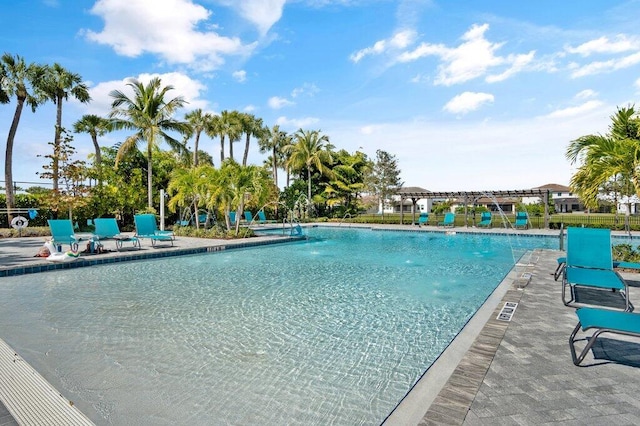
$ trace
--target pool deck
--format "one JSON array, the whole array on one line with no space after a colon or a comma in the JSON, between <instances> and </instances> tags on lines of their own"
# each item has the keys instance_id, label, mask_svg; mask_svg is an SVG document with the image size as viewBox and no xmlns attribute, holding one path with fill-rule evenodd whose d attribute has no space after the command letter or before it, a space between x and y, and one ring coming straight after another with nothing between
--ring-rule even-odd
<instances>
[{"instance_id":1,"label":"pool deck","mask_svg":"<svg viewBox=\"0 0 640 426\"><path fill-rule=\"evenodd\" d=\"M564 306L560 296L561 286L552 278L560 251L536 249L520 260L464 329L386 420L384 425L506 425L561 424L565 425L604 424L640 424L640 341L602 336L579 368L573 365L567 340L577 321L573 308ZM4 343L0 339L0 426L23 424L93 424ZM262 237L238 241L201 239L178 237L173 246L151 247L149 240L143 240L141 251L131 249L86 257L83 261L87 266L92 264L211 251L270 243L274 237ZM51 265L43 259L33 257L46 238L32 237L15 239L0 239L0 272L4 276L38 271ZM640 297L640 274L621 272L629 284L632 303ZM441 227L372 226L377 229L443 232ZM509 322L496 319L505 302L519 303ZM470 232L515 233L499 229L454 228L443 231L461 233ZM603 298L602 303L619 303L614 294L599 292L582 296ZM518 232L522 235L558 235L558 231L531 230ZM107 249L115 250L114 242L106 242Z\"/></svg>"}]
</instances>

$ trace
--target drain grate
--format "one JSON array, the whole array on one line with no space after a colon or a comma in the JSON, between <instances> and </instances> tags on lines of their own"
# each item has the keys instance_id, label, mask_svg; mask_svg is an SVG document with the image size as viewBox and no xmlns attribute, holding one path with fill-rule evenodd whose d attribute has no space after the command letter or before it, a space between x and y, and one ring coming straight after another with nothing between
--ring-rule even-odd
<instances>
[{"instance_id":1,"label":"drain grate","mask_svg":"<svg viewBox=\"0 0 640 426\"><path fill-rule=\"evenodd\" d=\"M505 321L511 321L513 315L518 305L518 303L512 302L505 302L504 306L503 307L498 315L496 319L498 320Z\"/></svg>"}]
</instances>

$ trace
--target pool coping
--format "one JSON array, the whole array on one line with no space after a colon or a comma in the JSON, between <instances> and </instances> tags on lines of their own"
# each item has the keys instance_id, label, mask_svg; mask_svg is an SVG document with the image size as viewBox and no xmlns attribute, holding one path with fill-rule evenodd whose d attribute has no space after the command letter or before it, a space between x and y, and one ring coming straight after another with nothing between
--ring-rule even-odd
<instances>
[{"instance_id":1,"label":"pool coping","mask_svg":"<svg viewBox=\"0 0 640 426\"><path fill-rule=\"evenodd\" d=\"M383 422L382 425L416 425L421 423L436 403L442 392L455 375L465 357L469 354L478 351L478 346L485 346L478 352L483 352L487 362L475 366L486 372L497 348L510 322L493 320L505 301L519 303L521 292L514 292L513 288L524 288L529 282L535 263L521 263L517 262L447 347L428 368ZM470 386L475 389L469 389L469 377L465 377L464 384L456 383L457 393L466 391L469 407L485 374L480 371L480 377L475 377L475 384ZM484 331L494 335L491 351L487 353L486 339L481 339ZM530 258L537 250L528 250L519 260ZM468 369L464 374L468 376ZM460 423L464 420L463 416Z\"/></svg>"}]
</instances>

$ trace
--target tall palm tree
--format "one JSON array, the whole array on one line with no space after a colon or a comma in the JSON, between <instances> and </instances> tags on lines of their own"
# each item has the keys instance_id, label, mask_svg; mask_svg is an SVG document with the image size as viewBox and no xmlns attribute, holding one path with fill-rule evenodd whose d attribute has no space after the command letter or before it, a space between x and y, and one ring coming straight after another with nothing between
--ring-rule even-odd
<instances>
[{"instance_id":1,"label":"tall palm tree","mask_svg":"<svg viewBox=\"0 0 640 426\"><path fill-rule=\"evenodd\" d=\"M255 115L244 113L240 113L239 115L242 132L246 135L246 139L242 165L245 166L247 165L248 156L250 145L250 138L253 136L258 138L261 136L263 129L263 120L254 116Z\"/></svg>"},{"instance_id":2,"label":"tall palm tree","mask_svg":"<svg viewBox=\"0 0 640 426\"><path fill-rule=\"evenodd\" d=\"M120 147L116 157L116 165L130 151L137 147L139 143L146 142L146 150L148 166L147 170L148 202L149 209L153 208L152 187L152 156L153 148L159 143L161 139L174 149L181 150L184 146L166 132L173 131L183 133L187 131L186 123L175 120L173 116L176 110L185 104L185 100L180 96L167 100L165 98L168 92L173 90L173 86L169 85L163 87L160 78L152 78L146 85L135 79L126 84L133 90L133 96L129 97L120 90L111 91L110 96L114 98L110 115L112 119L112 129L117 130L125 129L136 131L133 135L127 137Z\"/></svg>"},{"instance_id":3,"label":"tall palm tree","mask_svg":"<svg viewBox=\"0 0 640 426\"><path fill-rule=\"evenodd\" d=\"M583 136L571 142L566 151L566 157L573 164L580 162L580 166L571 179L570 185L573 192L577 193L588 208L594 208L598 207L598 198L603 187L613 182L623 195L630 196L634 194L640 196L640 120L633 106L625 108L619 108L616 114L611 117L612 121L607 135L589 135ZM627 210L627 216L631 213Z\"/></svg>"},{"instance_id":4,"label":"tall palm tree","mask_svg":"<svg viewBox=\"0 0 640 426\"><path fill-rule=\"evenodd\" d=\"M102 136L109 131L110 125L110 121L106 118L91 114L83 115L83 116L73 124L73 129L75 133L86 133L90 135L95 151L95 161L94 165L98 167L101 165L102 161L100 147L98 143L98 136Z\"/></svg>"},{"instance_id":5,"label":"tall palm tree","mask_svg":"<svg viewBox=\"0 0 640 426\"><path fill-rule=\"evenodd\" d=\"M62 120L62 109L63 101L67 101L70 95L83 103L88 103L91 99L87 85L83 83L80 75L69 71L56 62L53 66L47 67L47 71L44 84L44 88L45 92L49 98L57 106L55 131L54 140L54 154L52 160L52 165L53 187L54 191L58 190L59 172L59 162L58 153L60 149L61 142Z\"/></svg>"},{"instance_id":6,"label":"tall palm tree","mask_svg":"<svg viewBox=\"0 0 640 426\"><path fill-rule=\"evenodd\" d=\"M306 168L308 188L307 205L311 204L311 176L312 168L314 168L320 173L331 177L331 170L326 165L332 161L331 150L332 146L327 135L321 135L320 130L306 131L300 128L294 135L295 144L291 147L291 155L287 164L294 170L301 171Z\"/></svg>"},{"instance_id":7,"label":"tall palm tree","mask_svg":"<svg viewBox=\"0 0 640 426\"><path fill-rule=\"evenodd\" d=\"M1 92L7 97L3 101L15 96L17 101L13 119L7 137L5 157L5 180L6 202L10 220L12 219L11 210L15 204L15 196L13 188L12 159L14 142L22 111L25 103L35 112L37 106L46 101L40 85L45 72L45 67L35 64L27 64L22 57L5 53L0 59L0 73L2 77Z\"/></svg>"},{"instance_id":8,"label":"tall palm tree","mask_svg":"<svg viewBox=\"0 0 640 426\"><path fill-rule=\"evenodd\" d=\"M208 113L203 113L202 109L198 108L186 114L185 119L189 125L189 129L187 134L187 138L194 137L193 168L198 167L198 155L200 135L205 129L212 116Z\"/></svg>"},{"instance_id":9,"label":"tall palm tree","mask_svg":"<svg viewBox=\"0 0 640 426\"><path fill-rule=\"evenodd\" d=\"M231 111L223 110L220 114L213 116L206 127L205 131L210 138L220 137L220 164L224 163L225 157L224 147L225 145L225 138L229 138L230 148L230 156L233 160L233 143L239 139L241 135L240 123L237 111Z\"/></svg>"},{"instance_id":10,"label":"tall palm tree","mask_svg":"<svg viewBox=\"0 0 640 426\"><path fill-rule=\"evenodd\" d=\"M277 171L279 166L279 160L282 156L282 152L285 146L289 145L291 141L286 132L280 130L279 125L274 125L272 129L264 128L261 133L258 142L261 153L271 152L270 158L271 162L272 176L275 185L278 186L278 175Z\"/></svg>"}]
</instances>

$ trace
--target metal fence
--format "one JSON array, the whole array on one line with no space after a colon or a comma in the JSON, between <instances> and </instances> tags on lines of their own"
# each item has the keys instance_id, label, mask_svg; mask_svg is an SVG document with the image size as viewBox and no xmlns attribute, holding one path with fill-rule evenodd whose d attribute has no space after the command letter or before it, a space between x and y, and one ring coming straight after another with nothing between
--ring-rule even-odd
<instances>
[{"instance_id":1,"label":"metal fence","mask_svg":"<svg viewBox=\"0 0 640 426\"><path fill-rule=\"evenodd\" d=\"M549 229L560 229L560 227L579 226L624 230L627 219L631 230L640 230L640 215L634 215L628 216L603 213L581 214L552 214L549 219ZM384 214L364 214L349 218L341 219L340 222L357 223L400 224L400 213ZM462 214L456 214L455 227L475 226L480 220L480 214L466 216ZM493 227L512 226L515 222L515 214L498 215L494 213L493 218ZM535 229L544 229L545 223L543 216L529 216L529 227ZM428 225L436 225L444 220L444 214L438 214L430 213ZM419 214L415 215L415 222L412 215L404 213L403 218L403 225L417 224Z\"/></svg>"}]
</instances>

